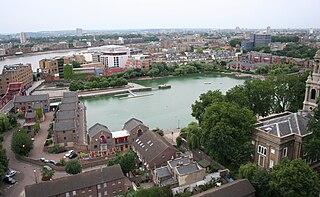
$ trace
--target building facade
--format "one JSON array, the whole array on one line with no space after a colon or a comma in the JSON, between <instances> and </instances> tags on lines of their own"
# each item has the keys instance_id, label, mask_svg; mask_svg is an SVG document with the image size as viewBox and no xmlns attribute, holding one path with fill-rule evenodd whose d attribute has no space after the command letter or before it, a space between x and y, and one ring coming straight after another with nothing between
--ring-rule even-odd
<instances>
[{"instance_id":1,"label":"building facade","mask_svg":"<svg viewBox=\"0 0 320 197\"><path fill-rule=\"evenodd\" d=\"M36 102L37 103L41 103L39 104L43 107L43 111L45 112L49 112L50 108L50 104L49 95L47 94L41 94L37 95L19 96L15 96L14 99L13 99L15 112L21 111L25 113L28 109L32 109Z\"/></svg>"},{"instance_id":2,"label":"building facade","mask_svg":"<svg viewBox=\"0 0 320 197\"><path fill-rule=\"evenodd\" d=\"M302 144L311 133L308 131L307 126L310 116L303 116L302 114L286 112L284 113L275 115L261 119L258 122L256 128L252 135L252 143L255 147L254 156L254 162L258 164L258 165L267 169L271 169L275 165L279 164L285 157L291 160L299 158L306 158L302 148ZM310 162L308 158L308 160L311 164L317 162L317 158L312 158Z\"/></svg>"},{"instance_id":3,"label":"building facade","mask_svg":"<svg viewBox=\"0 0 320 197\"><path fill-rule=\"evenodd\" d=\"M14 65L5 65L0 76L0 95L2 95L6 94L8 87L9 83L22 82L25 89L31 86L33 81L33 73L32 69L31 64L16 64Z\"/></svg>"},{"instance_id":4,"label":"building facade","mask_svg":"<svg viewBox=\"0 0 320 197\"><path fill-rule=\"evenodd\" d=\"M121 169L120 165L113 165L115 166L105 167L98 170L94 170L80 173L75 175L69 176L64 177L45 182L41 182L37 184L29 185L25 187L25 191L26 197L74 197L81 197L86 196L97 197L108 196L112 197L121 195L127 193L125 192L129 189L125 187L125 177Z\"/></svg>"}]
</instances>

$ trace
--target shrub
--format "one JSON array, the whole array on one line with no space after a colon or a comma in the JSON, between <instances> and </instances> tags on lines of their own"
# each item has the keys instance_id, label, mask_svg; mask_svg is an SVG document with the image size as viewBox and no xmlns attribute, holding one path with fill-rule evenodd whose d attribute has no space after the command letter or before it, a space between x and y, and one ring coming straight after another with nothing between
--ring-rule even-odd
<instances>
[{"instance_id":1,"label":"shrub","mask_svg":"<svg viewBox=\"0 0 320 197\"><path fill-rule=\"evenodd\" d=\"M50 153L58 154L59 153L67 151L66 150L66 148L58 145L54 145L54 146L49 148L48 151Z\"/></svg>"},{"instance_id":2,"label":"shrub","mask_svg":"<svg viewBox=\"0 0 320 197\"><path fill-rule=\"evenodd\" d=\"M72 161L68 161L66 164L65 171L69 174L77 174L81 172L82 171L82 167L79 161L80 160L70 160Z\"/></svg>"}]
</instances>

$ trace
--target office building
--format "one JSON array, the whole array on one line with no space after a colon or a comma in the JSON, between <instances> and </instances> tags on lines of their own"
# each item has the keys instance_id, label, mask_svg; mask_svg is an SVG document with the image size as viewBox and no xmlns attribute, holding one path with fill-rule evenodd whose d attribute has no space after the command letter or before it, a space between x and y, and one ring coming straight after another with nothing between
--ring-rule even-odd
<instances>
[{"instance_id":1,"label":"office building","mask_svg":"<svg viewBox=\"0 0 320 197\"><path fill-rule=\"evenodd\" d=\"M20 43L22 44L26 43L27 39L26 38L26 33L25 32L21 32L20 35Z\"/></svg>"},{"instance_id":2,"label":"office building","mask_svg":"<svg viewBox=\"0 0 320 197\"><path fill-rule=\"evenodd\" d=\"M102 55L100 57L100 61L105 67L110 68L125 68L126 66L126 64L130 55L130 51L129 48L123 46L113 45L106 45L108 46L102 46L101 48L100 46Z\"/></svg>"},{"instance_id":3,"label":"office building","mask_svg":"<svg viewBox=\"0 0 320 197\"><path fill-rule=\"evenodd\" d=\"M33 72L31 66L31 64L16 64L14 65L6 65L3 67L2 74L0 74L0 95L4 95L7 91L9 84L9 83L22 82L25 89L31 86L33 81Z\"/></svg>"},{"instance_id":4,"label":"office building","mask_svg":"<svg viewBox=\"0 0 320 197\"><path fill-rule=\"evenodd\" d=\"M83 34L82 29L80 28L76 28L76 36L82 36Z\"/></svg>"},{"instance_id":5,"label":"office building","mask_svg":"<svg viewBox=\"0 0 320 197\"><path fill-rule=\"evenodd\" d=\"M254 41L254 47L267 46L271 43L271 35L269 34L254 34L254 38L253 43Z\"/></svg>"}]
</instances>

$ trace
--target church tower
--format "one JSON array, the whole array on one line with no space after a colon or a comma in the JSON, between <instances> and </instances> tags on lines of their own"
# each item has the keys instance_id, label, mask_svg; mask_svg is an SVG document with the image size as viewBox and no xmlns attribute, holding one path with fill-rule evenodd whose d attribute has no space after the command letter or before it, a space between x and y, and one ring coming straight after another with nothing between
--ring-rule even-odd
<instances>
[{"instance_id":1,"label":"church tower","mask_svg":"<svg viewBox=\"0 0 320 197\"><path fill-rule=\"evenodd\" d=\"M314 58L313 72L312 73L308 78L306 82L306 87L305 98L303 104L303 111L306 112L311 112L317 105L317 100L320 95L320 50L318 50Z\"/></svg>"}]
</instances>

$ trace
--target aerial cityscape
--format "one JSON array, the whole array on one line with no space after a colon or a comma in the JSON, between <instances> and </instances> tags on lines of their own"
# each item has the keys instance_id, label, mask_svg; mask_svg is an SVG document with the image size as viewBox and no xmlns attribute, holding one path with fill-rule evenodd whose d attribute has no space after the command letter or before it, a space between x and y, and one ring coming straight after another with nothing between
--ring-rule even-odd
<instances>
[{"instance_id":1,"label":"aerial cityscape","mask_svg":"<svg viewBox=\"0 0 320 197\"><path fill-rule=\"evenodd\" d=\"M143 0L114 2L94 0L88 1L66 1L58 0L54 2L6 0L2 3L0 34L0 197L103 197L270 197L320 197L320 109L318 105L320 94L320 1L308 0L304 2L284 0L280 1L226 0L221 2L202 0L197 2L173 1L147 1Z\"/></svg>"}]
</instances>

